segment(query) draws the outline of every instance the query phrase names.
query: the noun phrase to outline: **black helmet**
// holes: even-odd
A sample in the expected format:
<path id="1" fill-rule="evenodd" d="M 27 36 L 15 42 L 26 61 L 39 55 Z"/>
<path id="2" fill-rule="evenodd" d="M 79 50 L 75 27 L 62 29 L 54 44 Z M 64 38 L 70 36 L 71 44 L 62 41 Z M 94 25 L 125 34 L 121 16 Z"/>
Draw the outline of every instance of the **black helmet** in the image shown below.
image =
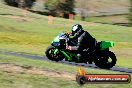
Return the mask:
<path id="1" fill-rule="evenodd" d="M 79 24 L 77 24 L 73 26 L 72 29 L 72 35 L 75 36 L 77 34 L 81 33 L 83 30 L 82 26 Z"/>

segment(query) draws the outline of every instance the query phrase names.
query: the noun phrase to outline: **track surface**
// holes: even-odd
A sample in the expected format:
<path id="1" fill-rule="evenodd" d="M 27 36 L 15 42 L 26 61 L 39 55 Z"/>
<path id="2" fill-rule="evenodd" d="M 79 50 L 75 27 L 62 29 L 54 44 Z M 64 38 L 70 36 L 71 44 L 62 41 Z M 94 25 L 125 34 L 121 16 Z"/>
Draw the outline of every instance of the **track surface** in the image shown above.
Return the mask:
<path id="1" fill-rule="evenodd" d="M 13 52 L 0 51 L 1 54 L 12 55 L 18 57 L 22 57 L 31 59 L 40 60 L 44 60 L 51 61 L 47 59 L 47 57 L 38 56 L 38 55 L 25 54 Z M 59 61 L 59 63 L 68 64 L 68 65 L 77 66 L 89 67 L 90 68 L 101 69 L 99 68 L 93 64 L 91 64 L 79 63 L 64 61 Z M 110 70 L 118 72 L 122 72 L 132 74 L 132 69 L 120 67 L 115 66 L 112 68 L 108 70 Z M 58 63 L 57 61 L 56 63 Z"/>

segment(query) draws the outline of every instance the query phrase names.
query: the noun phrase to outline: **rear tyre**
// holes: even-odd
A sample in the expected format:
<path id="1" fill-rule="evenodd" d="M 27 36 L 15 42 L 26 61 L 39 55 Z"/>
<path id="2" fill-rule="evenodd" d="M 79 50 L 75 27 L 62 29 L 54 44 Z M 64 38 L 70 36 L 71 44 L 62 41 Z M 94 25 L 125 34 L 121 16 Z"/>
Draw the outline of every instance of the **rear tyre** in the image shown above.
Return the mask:
<path id="1" fill-rule="evenodd" d="M 95 65 L 99 67 L 100 68 L 105 69 L 109 69 L 113 67 L 114 66 L 115 66 L 117 60 L 115 54 L 113 52 L 109 51 L 105 52 L 104 52 L 100 54 L 98 59 L 95 60 Z"/>
<path id="2" fill-rule="evenodd" d="M 58 61 L 56 62 L 63 60 L 63 58 L 61 54 L 60 53 L 59 51 L 55 56 L 54 54 L 55 48 L 53 46 L 49 46 L 46 50 L 45 53 L 48 59 L 52 60 L 53 61 Z"/>

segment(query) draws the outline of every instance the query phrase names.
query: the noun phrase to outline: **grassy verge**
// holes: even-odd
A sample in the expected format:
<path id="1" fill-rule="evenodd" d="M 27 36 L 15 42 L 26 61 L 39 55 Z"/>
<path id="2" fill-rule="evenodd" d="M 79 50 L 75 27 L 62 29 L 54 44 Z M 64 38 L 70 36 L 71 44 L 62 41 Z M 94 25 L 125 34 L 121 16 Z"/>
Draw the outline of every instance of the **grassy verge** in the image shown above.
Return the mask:
<path id="1" fill-rule="evenodd" d="M 43 75 L 39 75 L 26 73 L 11 73 L 3 71 L 0 68 L 0 88 L 48 88 L 46 87 L 51 88 L 81 88 L 79 87 L 86 88 L 107 88 L 105 87 L 114 88 L 119 88 L 117 87 L 124 88 L 132 88 L 131 83 L 129 84 L 90 84 L 82 86 L 79 86 L 76 82 L 71 80 L 67 80 L 63 78 L 56 78 Z M 65 72 L 72 73 L 76 73 L 78 67 L 70 66 L 61 64 L 57 64 L 56 66 L 56 63 L 43 61 L 27 59 L 28 58 L 20 58 L 12 56 L 8 56 L 0 54 L 0 63 L 10 63 L 22 66 L 28 66 L 35 67 L 43 69 L 47 69 L 51 71 Z M 106 74 L 110 73 L 115 74 L 116 72 L 109 71 L 103 70 L 92 69 L 86 68 L 87 73 L 92 74 Z"/>
<path id="2" fill-rule="evenodd" d="M 24 74 L 12 73 L 0 72 L 0 88 L 63 88 L 61 87 L 65 88 L 69 88 L 73 87 L 72 88 L 74 87 L 78 88 L 79 87 L 74 81 L 70 81 L 62 79 L 48 77 L 41 75 Z"/>
<path id="3" fill-rule="evenodd" d="M 0 72 L 0 88 L 63 88 L 61 87 L 66 88 L 81 88 L 79 87 L 84 88 L 108 88 L 106 87 L 113 88 L 132 88 L 132 85 L 130 84 L 88 84 L 83 86 L 79 86 L 75 81 L 72 81 L 61 79 L 56 78 L 56 79 L 48 77 L 42 75 L 38 75 L 24 74 L 19 74 Z"/>

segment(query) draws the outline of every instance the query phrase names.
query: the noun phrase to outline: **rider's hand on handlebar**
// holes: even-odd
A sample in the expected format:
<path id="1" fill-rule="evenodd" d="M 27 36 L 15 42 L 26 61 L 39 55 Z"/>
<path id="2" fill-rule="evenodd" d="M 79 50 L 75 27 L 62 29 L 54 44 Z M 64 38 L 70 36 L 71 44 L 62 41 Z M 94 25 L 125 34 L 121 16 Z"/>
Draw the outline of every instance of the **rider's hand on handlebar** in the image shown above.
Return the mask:
<path id="1" fill-rule="evenodd" d="M 71 46 L 66 46 L 67 51 L 68 50 L 71 50 Z"/>
<path id="2" fill-rule="evenodd" d="M 68 36 L 72 36 L 72 33 L 70 32 L 67 33 Z"/>

